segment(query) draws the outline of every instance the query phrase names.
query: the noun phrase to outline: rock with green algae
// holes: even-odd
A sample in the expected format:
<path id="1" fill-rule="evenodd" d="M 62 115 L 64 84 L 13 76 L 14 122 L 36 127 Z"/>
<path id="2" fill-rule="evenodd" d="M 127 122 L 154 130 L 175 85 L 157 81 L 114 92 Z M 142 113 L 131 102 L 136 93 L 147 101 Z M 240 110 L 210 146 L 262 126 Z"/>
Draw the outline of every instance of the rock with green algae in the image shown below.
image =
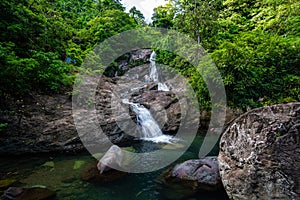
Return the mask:
<path id="1" fill-rule="evenodd" d="M 85 161 L 80 160 L 76 160 L 78 161 L 75 161 L 73 168 L 75 170 L 79 169 L 80 168 L 85 164 Z"/>
<path id="2" fill-rule="evenodd" d="M 122 147 L 121 149 L 125 151 L 132 152 L 130 153 L 134 153 L 137 151 L 131 146 L 127 147 Z"/>
<path id="3" fill-rule="evenodd" d="M 47 161 L 49 162 L 45 162 L 42 166 L 47 167 L 54 168 L 55 165 L 53 161 Z"/>
<path id="4" fill-rule="evenodd" d="M 5 180 L 0 180 L 0 189 L 5 189 L 11 186 L 18 181 L 14 179 L 3 179 Z"/>
<path id="5" fill-rule="evenodd" d="M 183 148 L 186 146 L 184 144 L 176 143 L 172 144 L 174 143 L 170 144 L 165 144 L 160 147 L 163 149 L 170 150 L 174 150 Z"/>
<path id="6" fill-rule="evenodd" d="M 104 153 L 96 153 L 91 155 L 93 156 L 93 157 L 97 159 L 101 159 L 99 158 L 103 157 Z"/>
<path id="7" fill-rule="evenodd" d="M 29 188 L 11 187 L 7 189 L 1 197 L 1 200 L 45 200 L 50 199 L 56 195 L 56 193 L 46 188 L 41 188 L 39 187 Z"/>

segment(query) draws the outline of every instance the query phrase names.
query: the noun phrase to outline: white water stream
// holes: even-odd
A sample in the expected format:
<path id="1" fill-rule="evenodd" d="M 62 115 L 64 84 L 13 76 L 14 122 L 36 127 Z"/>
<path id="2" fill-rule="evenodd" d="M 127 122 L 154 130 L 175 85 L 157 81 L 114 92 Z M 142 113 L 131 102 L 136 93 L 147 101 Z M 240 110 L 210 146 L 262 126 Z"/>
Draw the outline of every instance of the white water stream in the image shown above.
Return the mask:
<path id="1" fill-rule="evenodd" d="M 154 80 L 153 81 L 153 82 L 157 82 L 158 84 L 158 91 L 169 91 L 169 90 L 168 86 L 164 83 L 161 83 L 159 80 L 156 64 L 155 60 L 156 56 L 156 55 L 155 51 L 153 51 L 150 56 L 150 79 Z"/>
<path id="2" fill-rule="evenodd" d="M 152 116 L 149 110 L 142 105 L 135 103 L 130 102 L 126 99 L 123 99 L 123 103 L 128 104 L 131 106 L 132 111 L 136 114 L 137 123 L 140 127 L 141 125 L 142 133 L 141 139 L 154 142 L 157 143 L 172 143 L 172 139 L 174 142 L 173 136 L 163 134 L 159 126 L 155 120 Z"/>

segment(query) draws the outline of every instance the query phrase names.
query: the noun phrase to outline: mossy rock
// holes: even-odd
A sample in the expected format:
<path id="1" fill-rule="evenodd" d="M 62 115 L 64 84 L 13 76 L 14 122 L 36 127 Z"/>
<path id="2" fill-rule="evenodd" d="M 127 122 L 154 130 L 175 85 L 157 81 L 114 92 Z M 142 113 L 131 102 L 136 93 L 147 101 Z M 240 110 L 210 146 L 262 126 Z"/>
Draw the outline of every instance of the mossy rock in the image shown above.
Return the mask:
<path id="1" fill-rule="evenodd" d="M 18 181 L 14 179 L 3 179 L 5 180 L 0 180 L 0 189 L 5 189 L 11 186 Z"/>
<path id="2" fill-rule="evenodd" d="M 79 160 L 77 161 L 75 161 L 73 168 L 75 170 L 76 170 L 82 167 L 85 163 L 85 161 Z"/>
<path id="3" fill-rule="evenodd" d="M 130 153 L 134 153 L 137 151 L 131 146 L 129 147 L 122 147 L 121 149 L 125 151 L 132 152 Z"/>
<path id="4" fill-rule="evenodd" d="M 47 167 L 54 168 L 54 164 L 55 165 L 53 161 L 47 161 L 49 162 L 45 162 L 42 166 Z"/>
<path id="5" fill-rule="evenodd" d="M 173 144 L 166 144 L 162 145 L 161 149 L 162 147 L 162 149 L 171 150 L 180 149 L 186 147 L 182 144 L 177 143 Z"/>

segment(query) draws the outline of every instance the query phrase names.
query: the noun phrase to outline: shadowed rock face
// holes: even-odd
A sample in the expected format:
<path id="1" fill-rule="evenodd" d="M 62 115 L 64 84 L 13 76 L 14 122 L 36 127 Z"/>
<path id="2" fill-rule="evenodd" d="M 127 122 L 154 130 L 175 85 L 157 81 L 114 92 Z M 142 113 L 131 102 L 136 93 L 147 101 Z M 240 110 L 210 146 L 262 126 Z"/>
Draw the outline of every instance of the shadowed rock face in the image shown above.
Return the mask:
<path id="1" fill-rule="evenodd" d="M 219 164 L 222 181 L 225 188 L 228 194 L 231 199 L 300 199 L 300 103 L 291 103 L 287 104 L 277 105 L 255 109 L 246 113 L 233 121 L 223 135 L 220 142 Z"/>

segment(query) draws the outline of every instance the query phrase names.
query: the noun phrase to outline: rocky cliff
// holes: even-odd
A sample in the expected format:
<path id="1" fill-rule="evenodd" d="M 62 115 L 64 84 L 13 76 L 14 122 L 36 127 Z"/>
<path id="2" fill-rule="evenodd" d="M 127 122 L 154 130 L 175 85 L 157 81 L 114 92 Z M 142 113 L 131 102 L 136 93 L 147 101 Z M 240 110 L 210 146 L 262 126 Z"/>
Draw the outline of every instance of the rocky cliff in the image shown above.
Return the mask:
<path id="1" fill-rule="evenodd" d="M 59 151 L 72 151 L 83 150 L 84 148 L 78 135 L 74 122 L 72 114 L 85 119 L 84 109 L 82 112 L 72 113 L 72 97 L 68 95 L 42 95 L 34 94 L 28 94 L 19 99 L 10 99 L 6 105 L 2 105 L 0 123 L 7 123 L 8 127 L 1 130 L 0 139 L 0 154 L 9 153 L 35 153 Z M 135 117 L 132 112 L 129 119 L 122 114 L 118 114 L 122 111 L 130 113 L 130 109 L 128 105 L 123 104 L 119 105 L 114 104 L 113 96 L 121 99 L 128 97 L 132 99 L 137 95 L 144 97 L 141 103 L 146 104 L 153 113 L 162 113 L 165 115 L 160 115 L 167 118 L 165 123 L 161 124 L 164 132 L 176 132 L 180 123 L 180 107 L 177 100 L 171 92 L 158 92 L 155 90 L 149 90 L 148 86 L 142 81 L 135 79 L 128 80 L 124 77 L 114 78 L 103 77 L 99 83 L 96 93 L 95 104 L 98 115 L 97 115 L 100 127 L 112 142 L 121 146 L 132 140 L 134 133 L 129 135 L 120 127 L 120 123 L 123 123 L 123 127 L 126 126 L 127 121 L 130 121 L 126 129 L 132 128 L 131 132 L 140 131 L 132 126 Z M 157 103 L 162 106 L 152 106 Z M 155 116 L 158 120 L 159 116 Z"/>

